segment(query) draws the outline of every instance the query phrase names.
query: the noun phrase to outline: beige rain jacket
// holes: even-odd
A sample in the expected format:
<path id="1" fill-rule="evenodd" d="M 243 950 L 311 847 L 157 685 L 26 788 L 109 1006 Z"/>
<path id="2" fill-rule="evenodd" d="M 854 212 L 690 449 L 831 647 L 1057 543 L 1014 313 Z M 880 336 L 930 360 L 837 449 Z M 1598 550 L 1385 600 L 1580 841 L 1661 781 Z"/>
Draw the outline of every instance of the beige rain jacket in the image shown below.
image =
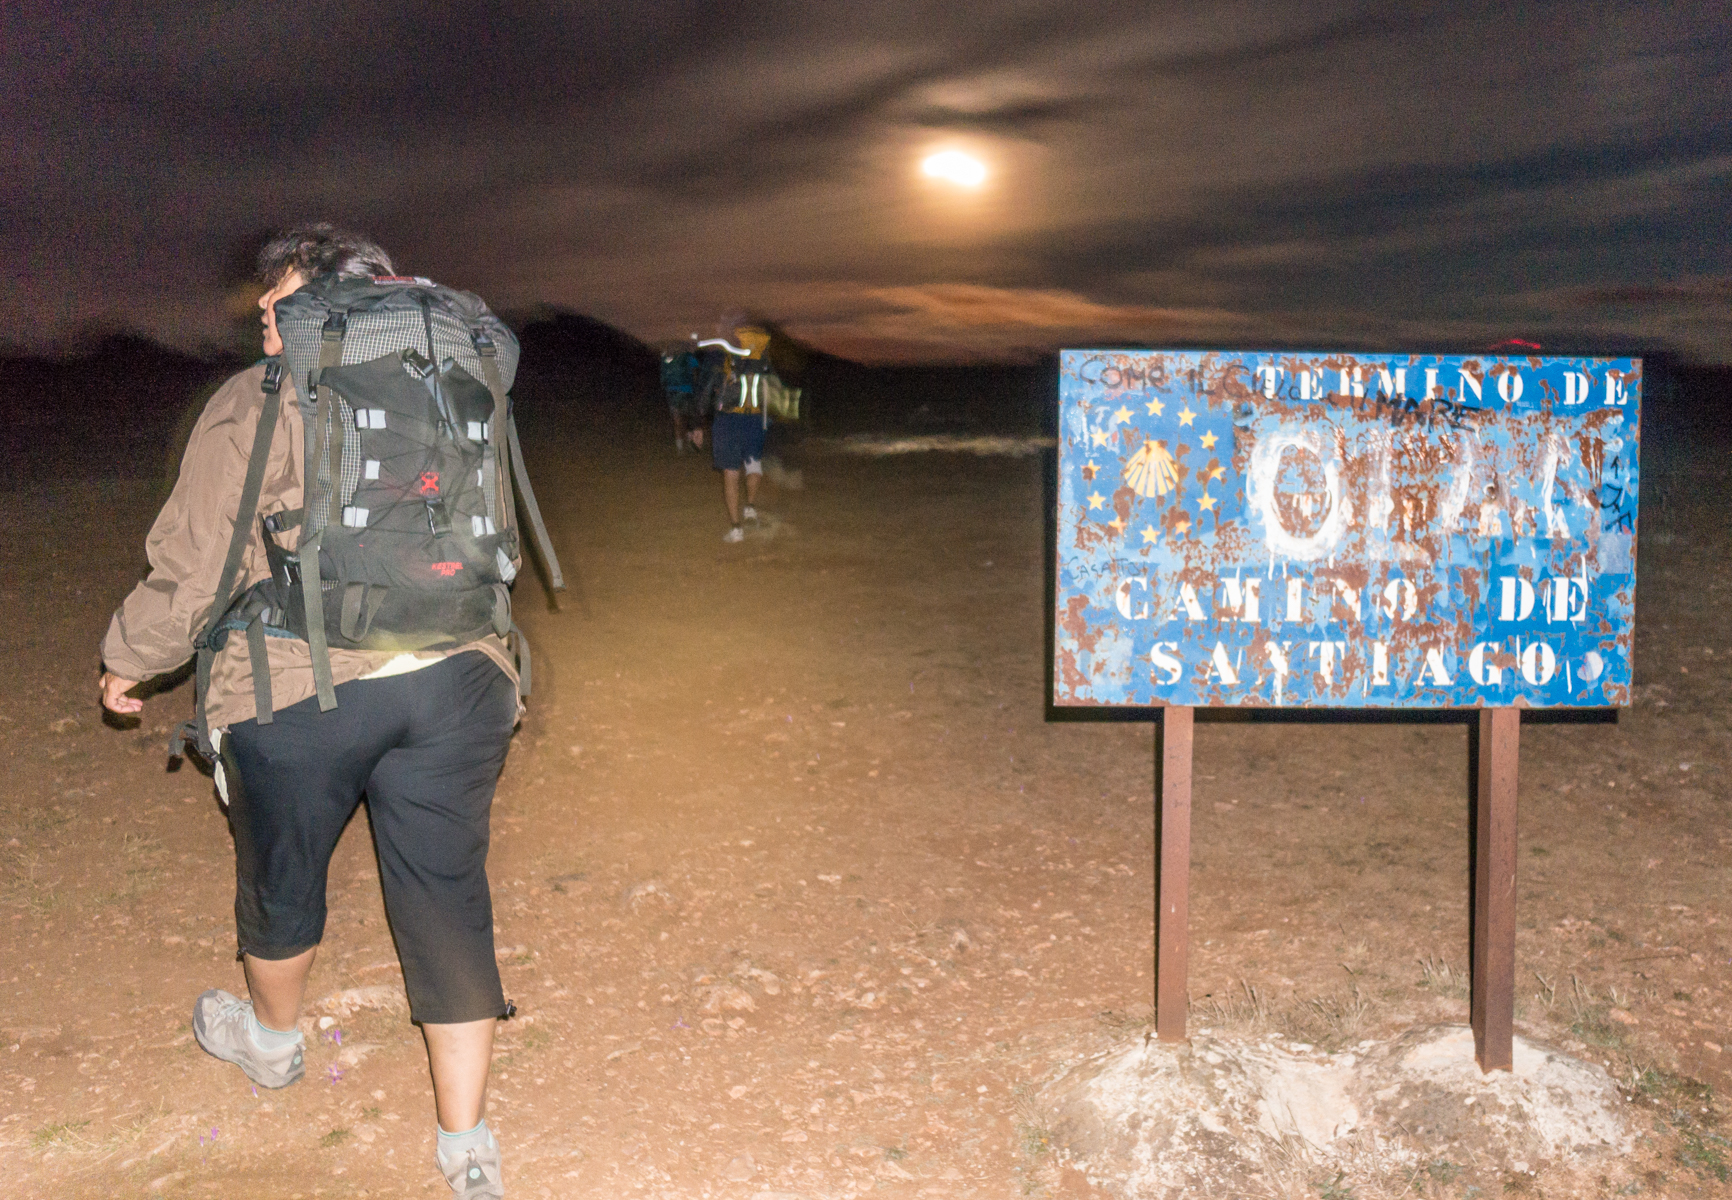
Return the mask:
<path id="1" fill-rule="evenodd" d="M 145 680 L 176 669 L 194 656 L 194 640 L 207 621 L 226 557 L 258 421 L 264 405 L 262 362 L 232 377 L 212 396 L 193 430 L 173 492 L 152 527 L 145 546 L 151 571 L 115 612 L 100 651 L 106 669 L 126 679 Z M 302 422 L 290 380 L 283 379 L 282 404 L 236 593 L 270 576 L 258 517 L 302 507 L 303 449 Z M 213 663 L 207 702 L 207 723 L 213 731 L 256 716 L 250 664 L 245 637 L 232 635 Z M 278 711 L 315 694 L 309 646 L 296 638 L 267 638 L 272 704 Z M 329 649 L 333 686 L 369 675 L 397 656 L 392 652 Z M 484 652 L 516 682 L 515 663 L 502 638 L 490 636 L 462 647 L 416 655 L 429 661 L 470 650 Z"/>

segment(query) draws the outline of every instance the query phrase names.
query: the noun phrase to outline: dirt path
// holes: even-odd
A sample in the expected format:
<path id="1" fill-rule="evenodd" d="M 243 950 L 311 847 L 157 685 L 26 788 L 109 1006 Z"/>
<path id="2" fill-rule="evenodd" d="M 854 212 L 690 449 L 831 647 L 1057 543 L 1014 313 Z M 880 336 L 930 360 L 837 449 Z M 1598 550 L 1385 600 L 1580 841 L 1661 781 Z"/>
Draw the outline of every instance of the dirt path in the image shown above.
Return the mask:
<path id="1" fill-rule="evenodd" d="M 1150 992 L 1150 733 L 1144 725 L 1047 723 L 1043 718 L 1043 526 L 1040 460 L 926 454 L 870 460 L 807 450 L 803 489 L 766 492 L 767 527 L 740 547 L 720 544 L 719 487 L 706 465 L 666 453 L 659 427 L 621 434 L 587 426 L 532 448 L 532 468 L 574 584 L 563 614 L 547 614 L 526 590 L 520 615 L 535 647 L 537 692 L 501 782 L 491 863 L 503 973 L 521 1015 L 503 1028 L 491 1108 L 514 1197 L 1085 1196 L 1088 1187 L 1057 1165 L 1036 1090 L 1086 1050 L 1143 1035 Z M 0 700 L 8 780 L 0 800 L 0 1137 L 19 1196 L 435 1196 L 431 1104 L 418 1037 L 395 1006 L 399 983 L 363 814 L 349 828 L 332 869 L 330 928 L 309 992 L 322 1002 L 306 1081 L 266 1095 L 192 1043 L 187 1011 L 201 988 L 234 988 L 231 841 L 205 776 L 163 771 L 163 736 L 189 707 L 186 686 L 152 699 L 139 730 L 105 728 L 94 706 L 92 648 L 108 611 L 135 575 L 154 488 L 124 481 L 8 492 L 0 609 L 42 614 L 1 633 L 14 684 Z M 1607 1182 L 1665 1195 L 1713 1194 L 1726 1161 L 1722 1112 L 1688 1081 L 1726 1087 L 1732 959 L 1725 684 L 1732 660 L 1724 529 L 1674 514 L 1643 544 L 1638 704 L 1621 725 L 1523 729 L 1520 1029 L 1628 1074 L 1656 1136 Z M 1193 905 L 1193 1020 L 1231 1029 L 1277 1028 L 1327 1045 L 1466 1014 L 1465 736 L 1461 727 L 1208 725 L 1199 729 Z M 1419 1178 L 1413 1194 L 1465 1195 L 1496 1180 L 1472 1171 Z"/>

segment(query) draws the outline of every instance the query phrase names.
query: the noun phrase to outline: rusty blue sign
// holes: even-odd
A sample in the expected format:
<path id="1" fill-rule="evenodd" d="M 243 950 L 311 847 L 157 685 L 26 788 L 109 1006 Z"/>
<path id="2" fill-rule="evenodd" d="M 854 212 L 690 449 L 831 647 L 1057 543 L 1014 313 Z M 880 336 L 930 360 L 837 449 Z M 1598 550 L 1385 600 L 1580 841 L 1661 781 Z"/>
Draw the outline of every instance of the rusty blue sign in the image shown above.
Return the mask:
<path id="1" fill-rule="evenodd" d="M 1641 365 L 1638 359 L 1464 357 L 1271 352 L 1078 351 L 1061 355 L 1054 702 L 1062 706 L 1308 706 L 1312 707 L 1615 706 L 1631 702 Z"/>

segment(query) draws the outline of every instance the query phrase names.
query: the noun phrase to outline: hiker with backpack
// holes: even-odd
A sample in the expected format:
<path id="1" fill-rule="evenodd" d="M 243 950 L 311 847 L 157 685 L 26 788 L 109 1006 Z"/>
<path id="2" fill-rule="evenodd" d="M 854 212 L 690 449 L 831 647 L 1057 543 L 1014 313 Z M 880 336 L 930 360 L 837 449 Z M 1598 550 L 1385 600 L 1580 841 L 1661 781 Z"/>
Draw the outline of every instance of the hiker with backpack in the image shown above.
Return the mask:
<path id="1" fill-rule="evenodd" d="M 527 691 L 527 662 L 510 615 L 509 587 L 522 561 L 515 504 L 520 497 L 555 587 L 562 585 L 523 467 L 507 395 L 518 357 L 516 338 L 475 296 L 395 273 L 388 255 L 371 241 L 322 223 L 293 228 L 259 253 L 264 360 L 226 381 L 194 427 L 174 490 L 146 539 L 151 572 L 117 609 L 103 643 L 102 703 L 120 715 L 142 711 L 133 687 L 196 658 L 198 719 L 180 732 L 210 763 L 235 836 L 237 937 L 248 999 L 215 988 L 197 997 L 192 1022 L 199 1045 L 265 1087 L 286 1087 L 304 1076 L 303 1036 L 297 1027 L 309 972 L 324 933 L 327 868 L 344 827 L 365 794 L 412 1019 L 423 1031 L 435 1095 L 437 1165 L 459 1197 L 503 1197 L 499 1146 L 483 1118 L 495 1022 L 510 1015 L 496 964 L 486 863 L 492 795 Z"/>
<path id="2" fill-rule="evenodd" d="M 691 346 L 676 344 L 664 348 L 660 354 L 660 380 L 674 426 L 674 443 L 676 455 L 702 448 L 705 434 L 704 415 L 699 403 L 698 388 L 699 357 Z"/>
<path id="3" fill-rule="evenodd" d="M 715 411 L 711 437 L 713 466 L 723 474 L 724 502 L 731 524 L 722 541 L 736 544 L 744 540 L 744 523 L 759 523 L 756 500 L 763 475 L 763 458 L 768 426 L 766 377 L 773 373 L 766 353 L 771 340 L 769 332 L 755 326 L 743 325 L 731 331 L 735 342 L 723 337 L 702 340 L 696 345 L 715 354 L 706 379 L 706 394 Z M 744 484 L 744 501 L 742 505 L 742 475 Z"/>

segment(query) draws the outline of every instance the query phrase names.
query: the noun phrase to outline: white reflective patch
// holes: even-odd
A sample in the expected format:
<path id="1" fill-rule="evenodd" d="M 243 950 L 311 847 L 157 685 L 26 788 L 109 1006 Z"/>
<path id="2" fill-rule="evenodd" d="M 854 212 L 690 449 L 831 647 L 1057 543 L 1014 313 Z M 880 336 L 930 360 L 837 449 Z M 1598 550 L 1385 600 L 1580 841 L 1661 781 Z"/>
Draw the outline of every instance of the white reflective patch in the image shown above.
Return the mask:
<path id="1" fill-rule="evenodd" d="M 472 517 L 472 536 L 479 538 L 485 535 L 485 520 L 482 516 L 476 515 Z"/>
<path id="2" fill-rule="evenodd" d="M 476 481 L 478 486 L 484 486 L 483 469 L 477 469 L 477 479 Z"/>
<path id="3" fill-rule="evenodd" d="M 226 809 L 229 804 L 229 800 L 226 776 L 221 759 L 221 750 L 227 731 L 226 727 L 219 727 L 211 730 L 210 737 L 213 750 L 217 752 L 217 760 L 212 763 L 213 778 L 221 805 Z"/>
<path id="4" fill-rule="evenodd" d="M 366 409 L 367 422 L 364 427 L 373 430 L 382 430 L 386 428 L 386 410 L 378 409 Z M 362 427 L 358 420 L 357 422 L 358 427 Z M 361 414 L 357 413 L 357 418 Z"/>
<path id="5" fill-rule="evenodd" d="M 512 582 L 517 572 L 517 568 L 505 554 L 501 547 L 496 552 L 496 562 L 502 581 L 508 584 Z"/>
<path id="6" fill-rule="evenodd" d="M 469 421 L 467 424 L 467 435 L 469 440 L 477 442 L 482 442 L 485 438 L 485 427 L 483 423 L 478 421 Z"/>
<path id="7" fill-rule="evenodd" d="M 365 527 L 369 514 L 369 508 L 354 506 L 345 506 L 342 511 L 342 522 L 346 527 L 359 528 Z"/>
<path id="8" fill-rule="evenodd" d="M 364 478 L 368 480 L 379 480 L 381 463 L 376 460 L 366 460 L 364 466 Z"/>
<path id="9" fill-rule="evenodd" d="M 494 534 L 498 531 L 490 517 L 484 518 L 486 532 L 489 536 Z"/>

